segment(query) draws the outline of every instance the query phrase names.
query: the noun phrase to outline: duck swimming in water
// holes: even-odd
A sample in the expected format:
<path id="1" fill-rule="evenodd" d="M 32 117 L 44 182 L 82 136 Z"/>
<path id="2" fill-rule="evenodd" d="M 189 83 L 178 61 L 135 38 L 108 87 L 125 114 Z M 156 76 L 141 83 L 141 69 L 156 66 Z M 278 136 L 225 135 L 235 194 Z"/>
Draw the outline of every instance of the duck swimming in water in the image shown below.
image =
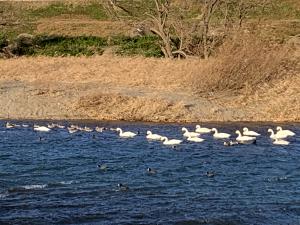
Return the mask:
<path id="1" fill-rule="evenodd" d="M 223 146 L 232 146 L 240 144 L 236 141 L 233 141 L 231 140 L 227 142 L 222 143 L 225 145 Z"/>
<path id="2" fill-rule="evenodd" d="M 101 170 L 107 170 L 107 165 L 105 164 L 98 164 L 97 167 Z"/>
<path id="3" fill-rule="evenodd" d="M 215 176 L 215 172 L 213 171 L 207 171 L 206 174 L 207 177 L 214 177 Z"/>
<path id="4" fill-rule="evenodd" d="M 151 168 L 147 168 L 147 173 L 152 175 L 157 173 L 156 170 L 155 170 Z"/>
<path id="5" fill-rule="evenodd" d="M 121 183 L 120 183 L 116 186 L 118 186 L 119 191 L 128 191 L 129 189 L 129 187 Z"/>

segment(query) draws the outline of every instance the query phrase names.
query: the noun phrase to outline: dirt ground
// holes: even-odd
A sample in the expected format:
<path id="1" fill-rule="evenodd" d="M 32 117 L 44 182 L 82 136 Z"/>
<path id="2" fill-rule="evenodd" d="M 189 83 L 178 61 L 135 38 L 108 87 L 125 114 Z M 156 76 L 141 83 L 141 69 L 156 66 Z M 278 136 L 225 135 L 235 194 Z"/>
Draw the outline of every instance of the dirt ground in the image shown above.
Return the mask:
<path id="1" fill-rule="evenodd" d="M 175 60 L 158 59 L 137 57 L 133 58 L 102 55 L 88 58 L 84 57 L 52 58 L 43 57 L 0 60 L 0 119 L 8 118 L 13 119 L 83 119 L 170 122 L 223 121 L 300 121 L 300 75 L 277 81 L 260 88 L 251 94 L 221 93 L 211 93 L 201 94 L 193 85 L 197 79 L 204 79 L 205 74 L 200 74 L 203 69 L 203 64 L 196 59 L 191 59 L 179 61 Z"/>

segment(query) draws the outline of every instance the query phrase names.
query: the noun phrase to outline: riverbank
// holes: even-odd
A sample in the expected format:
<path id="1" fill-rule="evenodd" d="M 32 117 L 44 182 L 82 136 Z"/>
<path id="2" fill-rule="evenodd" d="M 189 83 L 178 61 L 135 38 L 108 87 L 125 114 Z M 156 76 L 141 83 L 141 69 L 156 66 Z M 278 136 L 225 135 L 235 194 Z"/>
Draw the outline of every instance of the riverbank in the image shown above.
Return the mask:
<path id="1" fill-rule="evenodd" d="M 172 60 L 136 57 L 120 57 L 103 55 L 89 58 L 83 57 L 52 58 L 44 57 L 23 57 L 15 59 L 0 60 L 0 118 L 21 119 L 79 119 L 141 121 L 158 122 L 186 122 L 209 121 L 272 121 L 281 122 L 285 121 L 300 122 L 300 78 L 299 74 L 288 76 L 267 83 L 248 93 L 246 89 L 238 91 L 201 92 L 200 88 L 205 86 L 205 79 L 207 80 L 204 63 L 196 59 L 180 60 Z"/>

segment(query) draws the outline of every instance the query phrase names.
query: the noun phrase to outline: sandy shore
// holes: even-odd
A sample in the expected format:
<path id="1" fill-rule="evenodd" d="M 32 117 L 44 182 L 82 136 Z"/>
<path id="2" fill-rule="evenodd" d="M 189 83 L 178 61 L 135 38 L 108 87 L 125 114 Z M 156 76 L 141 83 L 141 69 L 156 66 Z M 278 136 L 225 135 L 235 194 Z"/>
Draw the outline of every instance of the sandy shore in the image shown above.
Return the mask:
<path id="1" fill-rule="evenodd" d="M 286 80 L 278 81 L 247 95 L 230 93 L 211 93 L 199 94 L 194 85 L 198 78 L 203 80 L 204 75 L 199 74 L 202 65 L 195 59 L 179 61 L 171 61 L 163 59 L 128 58 L 101 56 L 89 58 L 23 58 L 4 60 L 0 60 L 0 119 L 85 119 L 139 121 L 164 122 L 228 121 L 300 121 L 300 76 L 295 76 Z"/>

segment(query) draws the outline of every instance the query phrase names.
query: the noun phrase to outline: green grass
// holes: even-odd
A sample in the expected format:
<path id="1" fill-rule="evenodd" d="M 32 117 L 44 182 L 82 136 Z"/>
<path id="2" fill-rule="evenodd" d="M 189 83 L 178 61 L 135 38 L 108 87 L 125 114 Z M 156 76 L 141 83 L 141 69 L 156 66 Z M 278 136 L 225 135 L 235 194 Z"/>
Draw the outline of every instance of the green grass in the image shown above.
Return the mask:
<path id="1" fill-rule="evenodd" d="M 82 56 L 80 55 L 91 56 L 96 54 L 100 56 L 103 52 L 103 47 L 107 45 L 105 38 L 95 37 L 84 37 L 86 36 L 78 37 L 52 36 L 37 36 L 35 39 L 35 46 L 31 46 L 27 48 L 25 48 L 22 54 L 27 55 L 32 55 L 37 56 L 35 55 L 54 56 Z"/>
<path id="2" fill-rule="evenodd" d="M 89 17 L 93 19 L 99 19 L 97 20 L 107 19 L 108 17 L 102 4 L 96 2 L 92 2 L 88 4 L 81 5 L 73 4 L 67 4 L 60 2 L 56 3 L 50 4 L 44 7 L 39 8 L 32 10 L 28 10 L 27 13 L 28 16 L 33 19 L 40 18 L 46 18 L 63 15 L 84 15 Z"/>
<path id="3" fill-rule="evenodd" d="M 59 56 L 84 56 L 101 55 L 106 47 L 114 46 L 117 47 L 116 55 L 122 55 L 130 56 L 141 55 L 147 57 L 162 57 L 163 55 L 159 46 L 159 40 L 155 36 L 135 37 L 114 37 L 108 42 L 107 38 L 95 37 L 89 36 L 72 37 L 64 36 L 50 36 L 45 35 L 41 36 L 36 36 L 34 40 L 34 45 L 30 46 L 21 46 L 17 52 L 21 55 L 36 56 L 41 55 L 54 57 Z"/>
<path id="4" fill-rule="evenodd" d="M 8 42 L 7 44 L 7 37 L 4 33 L 0 32 L 0 52 L 2 48 L 7 46 Z"/>
<path id="5" fill-rule="evenodd" d="M 118 46 L 118 50 L 116 52 L 117 54 L 122 55 L 132 56 L 135 55 L 142 55 L 146 57 L 162 57 L 163 55 L 159 45 L 159 40 L 157 37 L 153 36 L 144 36 L 140 37 L 114 37 L 112 41 L 113 45 L 117 45 Z"/>

